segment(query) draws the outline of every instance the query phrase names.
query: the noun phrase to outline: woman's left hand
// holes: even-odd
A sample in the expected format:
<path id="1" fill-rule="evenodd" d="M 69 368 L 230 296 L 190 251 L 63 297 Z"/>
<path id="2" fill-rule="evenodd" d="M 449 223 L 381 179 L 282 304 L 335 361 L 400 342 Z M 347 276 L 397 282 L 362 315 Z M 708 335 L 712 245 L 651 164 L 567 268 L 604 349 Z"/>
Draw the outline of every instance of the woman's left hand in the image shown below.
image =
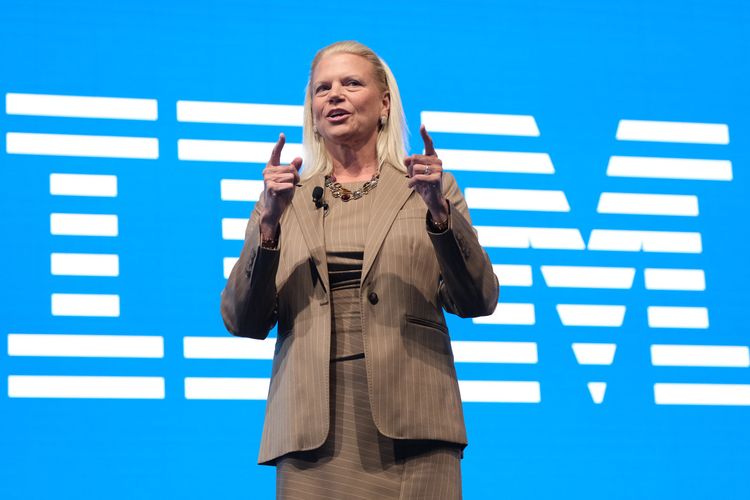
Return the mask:
<path id="1" fill-rule="evenodd" d="M 445 222 L 449 215 L 447 202 L 442 192 L 442 177 L 443 171 L 442 162 L 438 157 L 434 148 L 433 141 L 422 124 L 420 131 L 425 147 L 425 154 L 416 154 L 405 158 L 404 162 L 406 166 L 409 179 L 408 184 L 410 188 L 414 188 L 417 193 L 422 197 L 430 212 L 433 220 L 438 223 Z"/>

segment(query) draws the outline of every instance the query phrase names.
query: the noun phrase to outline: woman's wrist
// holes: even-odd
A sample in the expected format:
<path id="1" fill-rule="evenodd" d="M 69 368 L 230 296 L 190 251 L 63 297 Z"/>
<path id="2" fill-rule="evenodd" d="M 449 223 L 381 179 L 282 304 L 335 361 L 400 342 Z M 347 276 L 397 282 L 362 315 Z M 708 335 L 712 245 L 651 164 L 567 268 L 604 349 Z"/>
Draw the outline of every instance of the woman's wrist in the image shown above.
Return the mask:
<path id="1" fill-rule="evenodd" d="M 449 227 L 450 210 L 447 201 L 443 198 L 443 207 L 434 210 L 430 209 L 428 213 L 429 215 L 427 218 L 428 228 L 431 232 L 438 233 L 445 232 Z"/>
<path id="2" fill-rule="evenodd" d="M 447 223 L 449 215 L 449 207 L 446 199 L 444 197 L 438 206 L 429 208 L 431 218 L 434 223 L 439 224 Z"/>
<path id="3" fill-rule="evenodd" d="M 278 220 L 261 215 L 259 227 L 261 242 L 261 246 L 264 248 L 277 248 L 278 244 L 279 226 Z"/>

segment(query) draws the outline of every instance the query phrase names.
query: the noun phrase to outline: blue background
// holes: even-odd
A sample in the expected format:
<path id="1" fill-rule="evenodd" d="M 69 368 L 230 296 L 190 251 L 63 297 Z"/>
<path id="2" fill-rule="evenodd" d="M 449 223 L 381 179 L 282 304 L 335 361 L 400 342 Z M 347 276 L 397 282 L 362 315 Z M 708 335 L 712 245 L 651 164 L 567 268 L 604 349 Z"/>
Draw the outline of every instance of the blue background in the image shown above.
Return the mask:
<path id="1" fill-rule="evenodd" d="M 455 172 L 460 186 L 564 190 L 572 208 L 569 214 L 472 210 L 476 225 L 576 227 L 585 237 L 597 227 L 701 232 L 704 252 L 698 255 L 488 248 L 493 263 L 531 264 L 535 286 L 501 290 L 501 301 L 535 303 L 535 326 L 473 325 L 471 321 L 449 318 L 453 339 L 538 342 L 539 364 L 527 365 L 458 363 L 459 378 L 469 380 L 540 380 L 543 398 L 540 404 L 465 403 L 470 442 L 463 465 L 464 498 L 750 498 L 750 413 L 747 407 L 655 405 L 654 382 L 750 383 L 748 368 L 672 368 L 651 366 L 650 343 L 747 345 L 748 178 L 750 6 L 743 1 L 535 1 L 338 3 L 218 1 L 214 2 L 2 1 L 0 20 L 0 92 L 158 98 L 159 120 L 148 122 L 0 115 L 0 273 L 0 499 L 273 498 L 275 469 L 255 465 L 265 401 L 197 401 L 184 399 L 184 376 L 268 377 L 270 361 L 184 359 L 183 336 L 226 336 L 218 311 L 223 282 L 221 257 L 239 254 L 241 242 L 221 240 L 221 217 L 247 217 L 251 204 L 221 202 L 218 185 L 223 178 L 261 179 L 261 165 L 178 161 L 177 138 L 273 141 L 281 130 L 294 142 L 302 141 L 299 128 L 177 123 L 176 100 L 301 104 L 310 60 L 318 48 L 340 39 L 356 39 L 372 47 L 388 62 L 398 79 L 416 152 L 422 146 L 417 131 L 422 110 L 534 115 L 542 135 L 538 138 L 433 134 L 438 148 L 549 152 L 556 169 L 555 176 Z M 164 359 L 7 357 L 8 332 L 161 335 L 165 340 Z M 165 400 L 16 399 L 7 397 L 8 375 L 138 375 L 166 377 Z M 5 133 L 9 131 L 158 137 L 160 154 L 157 161 L 6 155 Z M 735 178 L 730 182 L 674 181 L 606 177 L 610 155 L 731 159 Z M 732 142 L 725 146 L 616 141 L 615 132 L 620 119 L 728 123 Z M 697 194 L 702 212 L 695 218 L 600 215 L 596 209 L 601 191 Z M 542 265 L 635 266 L 638 272 L 632 291 L 547 289 L 538 267 Z M 49 213 L 79 211 L 119 214 L 120 237 L 95 241 L 49 235 Z M 49 274 L 50 252 L 100 251 L 120 254 L 119 278 L 60 277 Z M 119 293 L 123 310 L 119 318 L 69 318 L 50 315 L 50 292 Z M 117 174 L 119 195 L 111 199 L 59 198 L 48 194 L 51 172 Z M 628 310 L 622 328 L 563 328 L 554 307 L 560 303 L 627 304 Z M 643 267 L 705 268 L 708 284 L 705 292 L 656 292 L 643 289 Z M 707 306 L 711 324 L 708 330 L 659 330 L 647 328 L 646 305 Z M 610 366 L 578 366 L 570 342 L 617 342 L 615 362 Z M 593 379 L 608 382 L 604 403 L 593 404 L 585 384 Z"/>

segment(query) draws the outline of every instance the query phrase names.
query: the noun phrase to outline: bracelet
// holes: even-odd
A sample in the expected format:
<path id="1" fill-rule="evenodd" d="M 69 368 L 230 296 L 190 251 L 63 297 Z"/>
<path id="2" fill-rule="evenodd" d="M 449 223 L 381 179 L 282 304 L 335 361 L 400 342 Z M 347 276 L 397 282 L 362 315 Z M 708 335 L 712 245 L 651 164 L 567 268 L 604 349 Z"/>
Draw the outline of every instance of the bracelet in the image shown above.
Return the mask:
<path id="1" fill-rule="evenodd" d="M 431 231 L 437 233 L 441 233 L 446 231 L 449 227 L 449 223 L 450 215 L 444 222 L 437 222 L 433 220 L 430 214 L 428 221 Z"/>
<path id="2" fill-rule="evenodd" d="M 261 237 L 261 247 L 265 249 L 277 249 L 278 245 L 278 239 L 277 237 L 273 238 L 265 238 Z"/>
<path id="3" fill-rule="evenodd" d="M 269 238 L 264 237 L 262 231 L 260 235 L 261 242 L 260 243 L 261 248 L 274 250 L 278 248 L 280 232 L 280 226 L 277 226 L 274 236 Z"/>

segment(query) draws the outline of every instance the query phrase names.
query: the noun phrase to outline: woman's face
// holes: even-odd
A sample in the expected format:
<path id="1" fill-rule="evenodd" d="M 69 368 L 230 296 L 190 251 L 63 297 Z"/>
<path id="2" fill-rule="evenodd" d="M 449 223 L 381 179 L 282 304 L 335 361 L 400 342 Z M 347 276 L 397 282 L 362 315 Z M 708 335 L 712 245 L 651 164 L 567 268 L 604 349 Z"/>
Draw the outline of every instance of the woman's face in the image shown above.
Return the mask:
<path id="1" fill-rule="evenodd" d="M 327 142 L 342 145 L 360 145 L 376 138 L 381 116 L 388 116 L 390 101 L 389 94 L 382 89 L 375 78 L 374 69 L 369 61 L 360 56 L 346 53 L 338 53 L 326 56 L 320 60 L 314 70 L 312 80 L 312 105 L 313 119 L 318 132 Z"/>

